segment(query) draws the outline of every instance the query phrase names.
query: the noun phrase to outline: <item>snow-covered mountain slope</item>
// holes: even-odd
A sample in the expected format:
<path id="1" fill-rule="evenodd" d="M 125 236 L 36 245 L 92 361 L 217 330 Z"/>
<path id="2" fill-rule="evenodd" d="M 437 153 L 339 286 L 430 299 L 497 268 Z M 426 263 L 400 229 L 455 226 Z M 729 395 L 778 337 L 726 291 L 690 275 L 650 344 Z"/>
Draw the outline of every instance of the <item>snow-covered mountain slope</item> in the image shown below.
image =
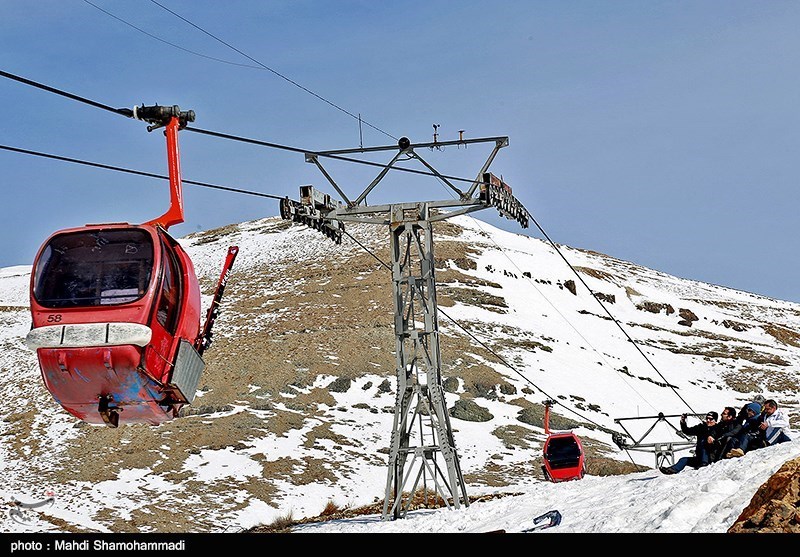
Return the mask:
<path id="1" fill-rule="evenodd" d="M 27 301 L 30 266 L 0 269 L 0 447 L 1 499 L 34 499 L 51 489 L 57 500 L 29 526 L 6 520 L 4 531 L 207 532 L 239 530 L 287 516 L 314 516 L 329 502 L 354 507 L 383 499 L 395 399 L 394 342 L 390 274 L 373 256 L 347 237 L 339 246 L 313 230 L 272 217 L 191 235 L 181 240 L 193 258 L 207 305 L 229 244 L 241 247 L 227 289 L 197 397 L 185 416 L 159 426 L 96 427 L 78 423 L 56 404 L 41 382 L 35 355 L 23 345 L 30 323 Z M 627 472 L 655 465 L 654 453 L 620 450 L 612 441 L 612 432 L 622 431 L 615 419 L 739 407 L 757 393 L 776 399 L 797 423 L 800 346 L 800 305 L 664 274 L 598 253 L 559 246 L 562 253 L 604 305 L 599 304 L 553 247 L 541 240 L 505 232 L 469 217 L 455 217 L 434 227 L 444 386 L 448 409 L 460 400 L 491 415 L 486 422 L 455 412 L 451 421 L 468 495 L 560 488 L 541 486 L 541 402 L 554 396 L 559 427 L 574 427 L 587 448 L 588 486 L 611 480 L 602 476 Z M 349 226 L 347 231 L 381 260 L 388 263 L 388 231 L 372 225 Z M 635 437 L 651 424 L 644 420 L 625 422 Z M 660 441 L 677 440 L 667 427 L 660 427 Z"/>

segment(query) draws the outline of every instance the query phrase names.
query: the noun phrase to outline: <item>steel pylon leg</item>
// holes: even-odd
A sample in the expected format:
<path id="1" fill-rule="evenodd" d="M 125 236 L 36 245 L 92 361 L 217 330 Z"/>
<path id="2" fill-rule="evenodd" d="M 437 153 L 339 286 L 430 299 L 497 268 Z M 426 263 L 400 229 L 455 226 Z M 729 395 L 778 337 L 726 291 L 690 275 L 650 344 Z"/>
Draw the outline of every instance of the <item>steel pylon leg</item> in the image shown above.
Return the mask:
<path id="1" fill-rule="evenodd" d="M 384 520 L 402 518 L 414 502 L 416 496 L 439 498 L 447 507 L 458 508 L 469 505 L 441 383 L 441 368 L 435 285 L 432 225 L 426 204 L 419 204 L 415 215 L 406 215 L 402 207 L 393 206 L 391 212 L 392 281 L 393 285 L 395 320 L 397 392 L 385 496 L 382 516 Z"/>

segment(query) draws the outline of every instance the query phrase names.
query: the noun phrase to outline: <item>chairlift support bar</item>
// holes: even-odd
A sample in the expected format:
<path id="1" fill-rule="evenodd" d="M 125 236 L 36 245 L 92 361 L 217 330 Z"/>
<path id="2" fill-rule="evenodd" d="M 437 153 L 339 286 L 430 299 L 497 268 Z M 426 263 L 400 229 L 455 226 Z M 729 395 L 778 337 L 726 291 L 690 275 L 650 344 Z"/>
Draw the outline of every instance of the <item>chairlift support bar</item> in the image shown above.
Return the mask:
<path id="1" fill-rule="evenodd" d="M 320 163 L 316 155 L 309 154 L 307 153 L 305 157 L 306 162 L 314 163 L 323 175 L 329 182 L 349 207 L 353 203 L 341 189 L 330 175 L 326 170 Z"/>
<path id="2" fill-rule="evenodd" d="M 468 196 L 443 176 L 432 166 L 415 152 L 414 151 L 413 156 L 447 186 L 460 196 L 461 200 L 468 198 Z"/>
<path id="3" fill-rule="evenodd" d="M 356 200 L 351 204 L 356 206 L 364 202 L 367 196 L 378 184 L 386 175 L 395 163 L 405 151 L 400 150 L 393 158 L 380 172 L 377 177 L 373 180 Z M 350 202 L 347 206 L 351 206 Z"/>
<path id="4" fill-rule="evenodd" d="M 359 206 L 348 208 L 341 208 L 327 213 L 325 218 L 338 220 L 343 222 L 381 224 L 386 225 L 391 224 L 391 210 L 399 207 L 406 211 L 418 210 L 420 206 L 424 205 L 431 209 L 458 208 L 444 215 L 440 214 L 432 214 L 429 218 L 433 222 L 447 219 L 457 215 L 481 210 L 486 208 L 486 204 L 477 198 L 466 202 L 457 200 L 448 200 L 413 202 L 367 206 Z"/>
<path id="5" fill-rule="evenodd" d="M 673 465 L 674 463 L 674 452 L 691 448 L 696 445 L 682 431 L 667 420 L 667 418 L 679 418 L 683 414 L 666 415 L 660 412 L 658 415 L 626 418 L 618 418 L 614 420 L 625 432 L 628 437 L 633 441 L 633 444 L 622 444 L 615 438 L 615 442 L 622 448 L 644 452 L 654 452 L 656 460 L 656 468 L 661 467 L 668 457 Z M 672 441 L 643 443 L 646 437 L 651 434 L 657 425 L 662 422 L 669 426 L 675 433 L 687 441 Z M 655 420 L 651 426 L 637 439 L 634 436 L 625 426 L 622 422 L 636 420 Z M 696 417 L 704 416 L 706 414 L 686 414 Z"/>

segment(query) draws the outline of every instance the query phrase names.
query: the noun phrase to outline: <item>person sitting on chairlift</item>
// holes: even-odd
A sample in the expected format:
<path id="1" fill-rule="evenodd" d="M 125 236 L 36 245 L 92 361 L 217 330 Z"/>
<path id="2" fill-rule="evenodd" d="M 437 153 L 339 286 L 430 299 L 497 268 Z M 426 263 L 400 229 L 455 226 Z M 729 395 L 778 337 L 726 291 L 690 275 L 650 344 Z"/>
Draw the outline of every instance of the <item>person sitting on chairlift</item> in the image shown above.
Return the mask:
<path id="1" fill-rule="evenodd" d="M 680 472 L 688 465 L 696 469 L 706 466 L 711 462 L 712 443 L 707 442 L 717 423 L 718 414 L 714 411 L 711 411 L 706 414 L 704 421 L 697 425 L 690 427 L 687 426 L 687 414 L 682 414 L 680 420 L 680 424 L 682 432 L 688 435 L 698 436 L 694 456 L 683 457 L 671 466 L 661 467 L 660 471 L 665 474 L 675 474 Z"/>

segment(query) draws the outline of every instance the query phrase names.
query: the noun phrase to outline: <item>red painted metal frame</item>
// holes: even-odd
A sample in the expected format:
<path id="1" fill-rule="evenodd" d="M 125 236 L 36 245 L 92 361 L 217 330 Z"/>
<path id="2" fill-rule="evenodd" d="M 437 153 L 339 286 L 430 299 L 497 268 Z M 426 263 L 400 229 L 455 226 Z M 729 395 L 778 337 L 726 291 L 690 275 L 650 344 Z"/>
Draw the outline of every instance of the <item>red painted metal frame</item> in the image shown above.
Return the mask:
<path id="1" fill-rule="evenodd" d="M 162 226 L 165 230 L 175 224 L 179 224 L 184 222 L 184 213 L 178 141 L 178 132 L 180 127 L 180 123 L 178 117 L 172 117 L 166 125 L 165 133 L 167 144 L 167 155 L 169 172 L 170 190 L 170 207 L 163 215 L 144 224 Z"/>

